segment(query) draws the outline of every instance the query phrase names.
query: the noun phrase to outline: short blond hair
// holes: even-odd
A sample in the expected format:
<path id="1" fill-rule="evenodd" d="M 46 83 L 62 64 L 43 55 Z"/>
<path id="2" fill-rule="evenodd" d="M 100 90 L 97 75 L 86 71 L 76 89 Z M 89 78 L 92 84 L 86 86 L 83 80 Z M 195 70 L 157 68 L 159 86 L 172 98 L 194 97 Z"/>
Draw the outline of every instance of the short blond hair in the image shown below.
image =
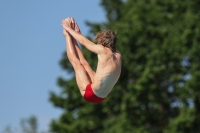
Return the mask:
<path id="1" fill-rule="evenodd" d="M 114 52 L 116 51 L 116 44 L 117 40 L 116 33 L 110 30 L 100 30 L 102 31 L 98 32 L 94 38 L 94 40 L 99 41 L 97 42 L 105 47 L 107 47 L 111 49 L 113 53 Z"/>

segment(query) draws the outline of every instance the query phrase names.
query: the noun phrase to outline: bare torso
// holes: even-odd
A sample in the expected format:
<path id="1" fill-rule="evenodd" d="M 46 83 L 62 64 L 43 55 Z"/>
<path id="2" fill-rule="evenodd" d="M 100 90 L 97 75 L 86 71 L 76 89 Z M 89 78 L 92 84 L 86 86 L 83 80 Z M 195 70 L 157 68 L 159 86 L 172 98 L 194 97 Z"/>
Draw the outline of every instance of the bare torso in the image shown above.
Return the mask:
<path id="1" fill-rule="evenodd" d="M 95 94 L 100 97 L 105 98 L 110 92 L 116 83 L 119 78 L 121 71 L 121 54 L 118 52 L 113 52 L 108 48 L 104 47 L 105 51 L 105 53 L 98 55 L 98 61 L 96 73 L 95 73 L 92 85 L 92 88 Z"/>

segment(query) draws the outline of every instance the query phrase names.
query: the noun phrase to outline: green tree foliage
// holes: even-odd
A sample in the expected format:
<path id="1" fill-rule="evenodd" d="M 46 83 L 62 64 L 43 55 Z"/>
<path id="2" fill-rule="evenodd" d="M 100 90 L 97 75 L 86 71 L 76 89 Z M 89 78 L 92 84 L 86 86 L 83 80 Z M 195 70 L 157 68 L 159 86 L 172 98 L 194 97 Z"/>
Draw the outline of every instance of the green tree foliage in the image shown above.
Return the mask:
<path id="1" fill-rule="evenodd" d="M 200 127 L 200 64 L 200 1 L 198 0 L 106 0 L 101 0 L 101 6 L 106 10 L 107 20 L 104 24 L 88 23 L 91 28 L 91 32 L 93 35 L 102 28 L 105 29 L 117 30 L 118 39 L 117 48 L 122 54 L 123 63 L 121 76 L 114 88 L 105 101 L 97 105 L 85 102 L 78 90 L 74 76 L 70 79 L 58 78 L 58 84 L 61 89 L 60 94 L 51 93 L 50 100 L 55 106 L 63 109 L 63 113 L 58 119 L 51 122 L 51 130 L 56 133 L 134 133 L 200 133 Z M 83 48 L 84 55 L 93 68 L 95 68 L 97 61 L 94 54 Z M 68 73 L 73 74 L 73 70 L 65 54 L 61 61 L 61 66 Z"/>
<path id="2" fill-rule="evenodd" d="M 26 119 L 22 119 L 20 124 L 21 124 L 22 131 L 25 133 L 37 133 L 37 118 L 34 116 L 29 117 L 31 118 Z"/>
<path id="3" fill-rule="evenodd" d="M 2 133 L 46 133 L 44 132 L 39 132 L 38 129 L 38 122 L 37 117 L 33 116 L 28 117 L 30 118 L 24 118 L 20 120 L 20 129 L 16 129 L 16 128 L 14 129 L 10 126 L 8 124 L 7 128 L 6 126 Z"/>

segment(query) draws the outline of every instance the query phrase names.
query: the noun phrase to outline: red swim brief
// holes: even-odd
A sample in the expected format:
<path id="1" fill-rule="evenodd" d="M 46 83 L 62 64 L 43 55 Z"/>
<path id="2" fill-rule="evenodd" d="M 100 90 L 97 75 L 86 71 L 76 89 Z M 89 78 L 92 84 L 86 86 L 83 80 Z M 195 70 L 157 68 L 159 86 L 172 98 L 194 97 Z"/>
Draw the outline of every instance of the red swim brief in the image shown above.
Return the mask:
<path id="1" fill-rule="evenodd" d="M 91 87 L 91 84 L 89 84 L 86 86 L 86 90 L 84 95 L 84 99 L 89 102 L 96 103 L 96 104 L 101 102 L 106 98 L 101 98 L 95 95 Z"/>

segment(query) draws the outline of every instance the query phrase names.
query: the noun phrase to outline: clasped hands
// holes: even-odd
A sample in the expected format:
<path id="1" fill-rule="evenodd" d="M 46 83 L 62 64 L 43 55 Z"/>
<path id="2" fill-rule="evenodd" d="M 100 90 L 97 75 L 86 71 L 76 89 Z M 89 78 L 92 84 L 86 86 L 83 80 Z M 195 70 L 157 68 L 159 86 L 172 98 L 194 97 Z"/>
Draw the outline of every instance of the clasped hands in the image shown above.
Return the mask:
<path id="1" fill-rule="evenodd" d="M 64 30 L 63 31 L 64 36 L 66 36 L 68 34 L 68 30 L 71 29 L 75 30 L 76 32 L 81 33 L 81 32 L 75 20 L 73 19 L 75 18 L 71 18 L 69 17 L 64 20 L 62 20 L 62 24 L 60 25 L 62 25 Z"/>

